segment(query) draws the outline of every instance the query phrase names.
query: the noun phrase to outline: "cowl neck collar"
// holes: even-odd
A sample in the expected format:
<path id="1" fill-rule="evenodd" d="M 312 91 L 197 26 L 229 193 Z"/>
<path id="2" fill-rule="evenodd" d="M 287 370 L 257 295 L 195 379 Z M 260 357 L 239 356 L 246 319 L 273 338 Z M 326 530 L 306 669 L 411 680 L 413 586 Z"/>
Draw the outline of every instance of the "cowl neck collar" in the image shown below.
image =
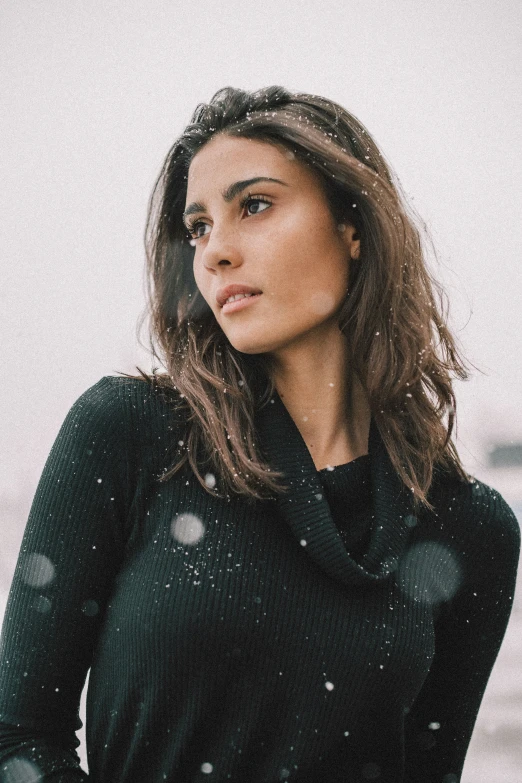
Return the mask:
<path id="1" fill-rule="evenodd" d="M 371 468 L 371 500 L 372 532 L 368 550 L 358 564 L 350 557 L 334 522 L 312 457 L 296 425 L 275 389 L 271 399 L 256 415 L 256 426 L 263 454 L 272 468 L 285 474 L 283 481 L 290 487 L 286 493 L 278 495 L 275 501 L 279 511 L 298 541 L 306 541 L 305 551 L 319 567 L 333 578 L 346 584 L 372 585 L 388 579 L 397 566 L 410 538 L 412 525 L 412 496 L 397 476 L 373 419 L 370 426 L 369 449 Z"/>

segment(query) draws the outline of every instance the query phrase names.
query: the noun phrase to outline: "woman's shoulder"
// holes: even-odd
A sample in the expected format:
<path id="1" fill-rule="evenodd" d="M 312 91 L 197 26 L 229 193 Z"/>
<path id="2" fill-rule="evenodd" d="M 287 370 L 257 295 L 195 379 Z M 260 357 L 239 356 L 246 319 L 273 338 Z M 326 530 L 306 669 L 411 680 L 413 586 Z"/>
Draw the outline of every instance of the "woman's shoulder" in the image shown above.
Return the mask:
<path id="1" fill-rule="evenodd" d="M 110 457 L 113 463 L 126 466 L 127 476 L 136 476 L 140 472 L 160 474 L 174 457 L 177 443 L 184 435 L 187 414 L 180 394 L 157 379 L 137 376 L 118 376 L 106 375 L 89 387 L 77 398 L 68 412 L 53 446 L 53 451 L 75 455 L 79 462 L 83 459 L 102 461 Z"/>
<path id="2" fill-rule="evenodd" d="M 167 411 L 171 413 L 182 410 L 183 404 L 181 396 L 166 380 L 167 376 L 156 376 L 106 375 L 83 392 L 73 404 L 72 409 L 79 411 L 95 411 L 109 418 L 115 415 L 134 412 L 142 416 L 166 415 Z"/>
<path id="3" fill-rule="evenodd" d="M 138 444 L 146 445 L 172 439 L 175 430 L 181 428 L 187 418 L 181 395 L 174 388 L 169 388 L 165 380 L 158 381 L 157 377 L 119 375 L 119 376 L 106 375 L 84 391 L 75 401 L 69 411 L 63 426 L 66 430 L 74 429 L 79 436 L 85 438 L 96 435 L 98 440 L 101 437 L 108 442 L 126 442 L 128 448 L 138 448 Z"/>
<path id="4" fill-rule="evenodd" d="M 430 491 L 429 500 L 433 507 L 433 513 L 438 522 L 475 539 L 480 536 L 484 545 L 500 545 L 517 552 L 520 550 L 521 531 L 519 523 L 511 507 L 497 490 L 472 476 L 467 480 L 456 477 L 438 474 Z"/>

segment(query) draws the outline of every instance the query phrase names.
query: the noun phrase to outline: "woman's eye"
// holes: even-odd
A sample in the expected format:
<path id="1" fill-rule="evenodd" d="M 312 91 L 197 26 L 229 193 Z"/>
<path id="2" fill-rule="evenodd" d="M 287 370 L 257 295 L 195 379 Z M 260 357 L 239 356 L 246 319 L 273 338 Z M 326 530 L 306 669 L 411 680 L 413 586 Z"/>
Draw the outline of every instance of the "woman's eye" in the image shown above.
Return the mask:
<path id="1" fill-rule="evenodd" d="M 241 207 L 246 210 L 248 215 L 254 215 L 263 212 L 272 205 L 272 202 L 263 197 L 248 197 L 241 203 Z M 187 227 L 188 233 L 193 240 L 196 240 L 205 236 L 209 233 L 211 228 L 209 224 L 201 221 L 197 221 Z"/>
<path id="2" fill-rule="evenodd" d="M 263 198 L 255 197 L 251 197 L 247 199 L 244 205 L 250 214 L 257 214 L 264 211 L 271 206 L 271 202 L 270 202 Z"/>
<path id="3" fill-rule="evenodd" d="M 208 224 L 201 222 L 197 222 L 190 226 L 188 230 L 191 237 L 196 239 L 201 237 L 208 233 L 205 229 L 209 229 Z"/>

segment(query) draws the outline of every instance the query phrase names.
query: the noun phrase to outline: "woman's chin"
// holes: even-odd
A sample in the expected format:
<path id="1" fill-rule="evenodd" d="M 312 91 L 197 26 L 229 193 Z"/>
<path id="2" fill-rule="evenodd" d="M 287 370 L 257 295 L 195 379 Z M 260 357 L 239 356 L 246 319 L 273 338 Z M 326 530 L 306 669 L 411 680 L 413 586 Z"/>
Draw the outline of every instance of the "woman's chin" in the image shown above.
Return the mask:
<path id="1" fill-rule="evenodd" d="M 259 339 L 259 335 L 250 337 L 244 334 L 242 335 L 227 335 L 228 340 L 234 349 L 243 354 L 258 354 L 271 352 L 279 347 L 279 342 L 264 340 Z"/>
<path id="2" fill-rule="evenodd" d="M 239 352 L 245 354 L 254 355 L 256 354 L 267 353 L 269 349 L 263 345 L 258 343 L 248 342 L 250 343 L 240 341 L 234 342 L 230 341 L 231 345 Z"/>

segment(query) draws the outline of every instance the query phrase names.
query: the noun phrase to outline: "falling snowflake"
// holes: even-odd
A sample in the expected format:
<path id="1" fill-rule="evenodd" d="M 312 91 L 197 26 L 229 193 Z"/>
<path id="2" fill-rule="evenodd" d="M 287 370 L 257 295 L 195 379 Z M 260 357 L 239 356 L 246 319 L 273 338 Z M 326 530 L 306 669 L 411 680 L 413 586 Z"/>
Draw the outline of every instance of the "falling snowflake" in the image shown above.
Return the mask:
<path id="1" fill-rule="evenodd" d="M 45 614 L 51 610 L 52 606 L 50 599 L 44 596 L 39 595 L 34 601 L 32 605 L 34 610 L 40 613 Z"/>
<path id="2" fill-rule="evenodd" d="M 19 758 L 15 756 L 7 759 L 2 766 L 2 780 L 6 783 L 36 783 L 43 779 L 42 775 L 39 769 L 36 765 L 24 758 Z"/>
<path id="3" fill-rule="evenodd" d="M 174 539 L 183 544 L 193 545 L 199 542 L 205 533 L 205 527 L 202 521 L 196 516 L 190 513 L 181 513 L 174 518 L 171 525 L 171 533 Z"/>
<path id="4" fill-rule="evenodd" d="M 98 613 L 99 609 L 97 602 L 94 600 L 88 600 L 84 602 L 82 608 L 82 612 L 86 615 L 90 617 L 94 616 Z"/>
<path id="5" fill-rule="evenodd" d="M 207 473 L 204 478 L 205 486 L 211 489 L 214 488 L 216 484 L 216 479 L 213 473 Z"/>
<path id="6" fill-rule="evenodd" d="M 427 541 L 415 545 L 410 548 L 402 559 L 398 571 L 398 580 L 401 590 L 415 600 L 433 605 L 451 599 L 457 591 L 462 581 L 462 575 L 456 552 L 449 548 L 435 541 Z"/>
<path id="7" fill-rule="evenodd" d="M 21 577 L 25 583 L 31 587 L 38 588 L 46 586 L 54 579 L 55 573 L 55 567 L 49 558 L 44 555 L 35 553 L 27 556 L 26 560 L 22 565 L 22 572 Z"/>

